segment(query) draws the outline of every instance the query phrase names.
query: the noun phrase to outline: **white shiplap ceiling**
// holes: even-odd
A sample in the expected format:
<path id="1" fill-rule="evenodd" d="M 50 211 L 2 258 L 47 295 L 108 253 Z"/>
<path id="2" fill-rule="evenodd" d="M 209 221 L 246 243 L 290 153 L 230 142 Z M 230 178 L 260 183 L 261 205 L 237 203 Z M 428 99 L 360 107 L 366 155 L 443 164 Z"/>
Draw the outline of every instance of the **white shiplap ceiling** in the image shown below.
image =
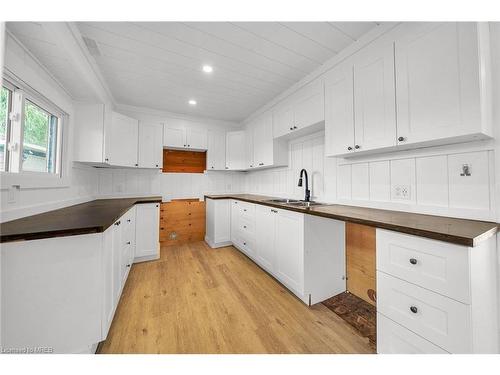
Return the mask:
<path id="1" fill-rule="evenodd" d="M 76 24 L 82 36 L 97 46 L 97 50 L 91 49 L 93 58 L 116 102 L 124 104 L 231 121 L 241 121 L 265 104 L 341 51 L 378 24 L 374 22 L 134 22 L 80 22 Z M 37 36 L 30 34 L 36 27 L 22 23 L 15 27 L 11 27 L 12 32 L 45 64 L 62 83 L 68 85 L 67 89 L 75 95 L 75 78 L 68 75 L 61 66 L 52 61 Z M 209 76 L 200 70 L 204 64 L 213 65 L 214 71 Z M 195 99 L 198 103 L 194 108 L 188 105 L 188 99 Z"/>

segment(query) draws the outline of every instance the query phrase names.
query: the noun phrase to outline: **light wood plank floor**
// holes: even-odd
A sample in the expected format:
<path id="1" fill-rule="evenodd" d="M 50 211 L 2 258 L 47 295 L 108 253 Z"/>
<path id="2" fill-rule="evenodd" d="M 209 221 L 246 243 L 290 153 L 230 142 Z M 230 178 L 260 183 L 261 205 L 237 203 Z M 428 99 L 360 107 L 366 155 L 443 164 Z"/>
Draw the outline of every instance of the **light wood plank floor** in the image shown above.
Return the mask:
<path id="1" fill-rule="evenodd" d="M 322 304 L 308 307 L 291 294 L 279 283 L 233 247 L 210 249 L 203 241 L 180 246 L 162 247 L 160 260 L 133 265 L 107 339 L 100 347 L 100 353 L 372 353 L 367 339 L 362 337 L 349 325 Z"/>

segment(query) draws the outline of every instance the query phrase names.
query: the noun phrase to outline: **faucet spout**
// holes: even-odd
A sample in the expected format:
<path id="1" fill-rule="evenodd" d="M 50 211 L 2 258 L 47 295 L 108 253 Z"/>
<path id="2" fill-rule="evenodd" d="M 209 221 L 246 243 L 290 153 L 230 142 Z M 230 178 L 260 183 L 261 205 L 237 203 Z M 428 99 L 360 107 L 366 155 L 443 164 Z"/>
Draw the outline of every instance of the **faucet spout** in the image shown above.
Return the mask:
<path id="1" fill-rule="evenodd" d="M 300 172 L 299 180 L 298 185 L 300 187 L 302 186 L 303 178 L 304 175 L 305 179 L 305 199 L 303 199 L 307 202 L 311 201 L 310 200 L 311 193 L 308 186 L 308 175 L 306 170 L 304 169 L 303 168 Z"/>

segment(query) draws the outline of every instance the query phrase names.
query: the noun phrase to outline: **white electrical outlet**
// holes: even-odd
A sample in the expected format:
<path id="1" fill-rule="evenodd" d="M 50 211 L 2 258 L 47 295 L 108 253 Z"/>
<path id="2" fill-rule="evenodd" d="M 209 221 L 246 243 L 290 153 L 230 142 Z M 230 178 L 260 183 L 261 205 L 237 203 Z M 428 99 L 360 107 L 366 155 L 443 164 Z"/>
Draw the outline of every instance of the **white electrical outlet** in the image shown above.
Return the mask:
<path id="1" fill-rule="evenodd" d="M 394 198 L 404 200 L 410 200 L 411 198 L 411 187 L 408 185 L 398 185 L 394 186 Z"/>

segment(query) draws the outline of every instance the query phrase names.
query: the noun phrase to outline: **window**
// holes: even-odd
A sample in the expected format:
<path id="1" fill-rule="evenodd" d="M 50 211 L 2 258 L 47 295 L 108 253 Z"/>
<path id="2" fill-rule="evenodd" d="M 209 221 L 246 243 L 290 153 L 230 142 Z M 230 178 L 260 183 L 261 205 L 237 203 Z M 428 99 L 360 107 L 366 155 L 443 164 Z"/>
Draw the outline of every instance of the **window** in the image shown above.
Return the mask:
<path id="1" fill-rule="evenodd" d="M 9 114 L 11 110 L 11 105 L 12 91 L 6 88 L 2 86 L 0 94 L 0 171 L 6 171 L 6 165 L 8 162 L 6 156 L 6 151 L 8 135 L 9 119 Z"/>
<path id="2" fill-rule="evenodd" d="M 58 126 L 59 120 L 57 116 L 51 114 L 35 104 L 28 100 L 25 100 L 24 109 L 23 144 L 22 171 L 58 173 L 57 162 Z"/>
<path id="3" fill-rule="evenodd" d="M 58 109 L 45 101 L 42 97 L 26 92 L 4 80 L 5 84 L 1 89 L 0 114 L 0 171 L 12 173 L 42 173 L 47 176 L 61 177 L 61 149 L 62 115 Z"/>

